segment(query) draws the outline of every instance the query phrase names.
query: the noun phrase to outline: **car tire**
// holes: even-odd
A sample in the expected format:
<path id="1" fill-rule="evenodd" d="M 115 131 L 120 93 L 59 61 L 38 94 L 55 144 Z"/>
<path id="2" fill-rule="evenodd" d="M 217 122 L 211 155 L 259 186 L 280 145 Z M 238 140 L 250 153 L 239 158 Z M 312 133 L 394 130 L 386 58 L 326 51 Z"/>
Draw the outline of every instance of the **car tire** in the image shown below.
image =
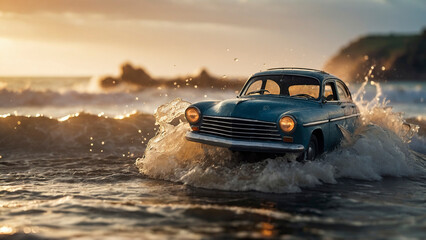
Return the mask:
<path id="1" fill-rule="evenodd" d="M 316 136 L 314 135 L 312 135 L 309 142 L 308 147 L 299 157 L 297 160 L 300 161 L 314 161 L 319 154 L 318 141 Z"/>

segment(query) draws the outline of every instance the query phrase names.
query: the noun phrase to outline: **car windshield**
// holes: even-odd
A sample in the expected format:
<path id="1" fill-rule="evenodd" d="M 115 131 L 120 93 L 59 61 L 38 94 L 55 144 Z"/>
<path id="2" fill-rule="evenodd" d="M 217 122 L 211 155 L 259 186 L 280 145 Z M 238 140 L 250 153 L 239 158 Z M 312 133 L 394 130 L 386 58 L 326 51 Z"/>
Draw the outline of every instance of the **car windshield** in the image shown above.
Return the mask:
<path id="1" fill-rule="evenodd" d="M 278 76 L 263 76 L 255 77 L 249 80 L 246 85 L 241 92 L 241 96 L 258 95 L 273 95 L 286 96 L 298 98 L 318 99 L 320 91 L 320 86 L 318 80 L 314 78 L 301 76 L 286 75 L 282 76 L 280 75 Z"/>

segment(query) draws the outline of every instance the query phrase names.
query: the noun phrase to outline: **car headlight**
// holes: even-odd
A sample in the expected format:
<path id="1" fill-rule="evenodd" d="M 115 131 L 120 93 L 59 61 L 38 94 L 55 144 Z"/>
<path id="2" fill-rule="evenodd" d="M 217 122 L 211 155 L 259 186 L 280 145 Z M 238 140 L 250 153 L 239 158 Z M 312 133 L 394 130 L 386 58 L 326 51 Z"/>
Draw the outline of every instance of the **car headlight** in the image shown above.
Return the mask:
<path id="1" fill-rule="evenodd" d="M 295 128 L 296 124 L 295 120 L 292 117 L 288 116 L 284 116 L 280 119 L 279 123 L 280 127 L 284 132 L 288 133 L 292 132 Z"/>
<path id="2" fill-rule="evenodd" d="M 200 112 L 198 108 L 194 107 L 188 107 L 185 112 L 185 116 L 187 120 L 190 124 L 194 124 L 198 122 L 200 119 Z"/>

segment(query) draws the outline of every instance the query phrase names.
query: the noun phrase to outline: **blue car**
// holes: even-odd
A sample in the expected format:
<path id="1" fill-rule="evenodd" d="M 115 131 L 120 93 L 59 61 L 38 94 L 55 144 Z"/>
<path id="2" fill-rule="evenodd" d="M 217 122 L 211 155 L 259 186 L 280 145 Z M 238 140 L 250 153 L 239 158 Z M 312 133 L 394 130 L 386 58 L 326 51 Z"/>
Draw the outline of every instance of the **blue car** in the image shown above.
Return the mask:
<path id="1" fill-rule="evenodd" d="M 236 98 L 220 101 L 204 101 L 192 104 L 185 110 L 185 116 L 190 125 L 191 129 L 186 135 L 187 140 L 215 146 L 224 147 L 236 152 L 258 152 L 280 154 L 291 152 L 296 153 L 304 160 L 312 160 L 322 153 L 333 149 L 339 144 L 344 134 L 353 132 L 359 123 L 360 112 L 352 100 L 351 93 L 343 81 L 332 75 L 320 70 L 301 68 L 275 68 L 255 74 L 249 78 Z"/>

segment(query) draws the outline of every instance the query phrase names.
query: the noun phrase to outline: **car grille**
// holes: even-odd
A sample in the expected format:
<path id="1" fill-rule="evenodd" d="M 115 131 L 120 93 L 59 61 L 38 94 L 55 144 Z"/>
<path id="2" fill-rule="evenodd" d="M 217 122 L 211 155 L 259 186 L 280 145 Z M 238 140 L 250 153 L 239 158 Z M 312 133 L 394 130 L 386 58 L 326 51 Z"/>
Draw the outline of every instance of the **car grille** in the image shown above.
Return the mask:
<path id="1" fill-rule="evenodd" d="M 276 123 L 272 122 L 261 121 L 248 119 L 227 117 L 222 117 L 204 116 L 202 124 L 200 128 L 199 132 L 209 134 L 226 137 L 233 138 L 253 140 L 260 140 L 281 141 L 281 137 L 276 125 Z"/>

